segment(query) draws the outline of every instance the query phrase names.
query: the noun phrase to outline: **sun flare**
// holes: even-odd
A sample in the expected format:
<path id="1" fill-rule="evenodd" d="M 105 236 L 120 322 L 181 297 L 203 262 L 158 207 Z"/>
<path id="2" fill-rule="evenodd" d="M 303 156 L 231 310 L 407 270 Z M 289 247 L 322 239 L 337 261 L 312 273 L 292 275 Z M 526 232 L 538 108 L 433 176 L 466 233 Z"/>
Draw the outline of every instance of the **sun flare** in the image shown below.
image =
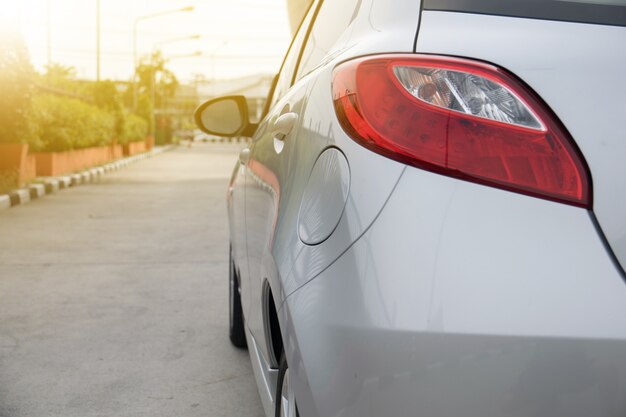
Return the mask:
<path id="1" fill-rule="evenodd" d="M 10 30 L 14 30 L 18 29 L 20 24 L 21 18 L 21 2 L 17 1 L 5 0 L 0 0 L 0 31 L 5 32 Z"/>

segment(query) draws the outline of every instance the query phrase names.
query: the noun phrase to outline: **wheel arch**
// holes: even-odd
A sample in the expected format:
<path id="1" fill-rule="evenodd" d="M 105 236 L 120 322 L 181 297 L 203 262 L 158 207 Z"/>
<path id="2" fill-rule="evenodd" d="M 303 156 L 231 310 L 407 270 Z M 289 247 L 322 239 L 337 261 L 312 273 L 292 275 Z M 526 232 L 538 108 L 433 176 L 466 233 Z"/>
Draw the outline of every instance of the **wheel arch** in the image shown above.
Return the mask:
<path id="1" fill-rule="evenodd" d="M 263 285 L 263 304 L 264 328 L 267 344 L 268 359 L 271 368 L 278 369 L 281 355 L 284 349 L 282 335 L 278 318 L 278 312 L 276 306 L 275 300 L 269 281 L 265 278 Z"/>

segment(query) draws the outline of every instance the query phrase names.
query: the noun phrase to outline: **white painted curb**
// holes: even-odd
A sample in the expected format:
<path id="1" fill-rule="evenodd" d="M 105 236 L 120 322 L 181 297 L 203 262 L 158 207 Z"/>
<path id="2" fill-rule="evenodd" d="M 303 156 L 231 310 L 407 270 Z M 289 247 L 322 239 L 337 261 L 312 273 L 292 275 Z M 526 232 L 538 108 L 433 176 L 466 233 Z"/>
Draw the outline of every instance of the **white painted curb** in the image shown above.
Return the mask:
<path id="1" fill-rule="evenodd" d="M 72 184 L 72 180 L 70 176 L 62 176 L 64 177 L 59 177 L 59 184 L 61 189 L 69 188 Z"/>
<path id="2" fill-rule="evenodd" d="M 10 194 L 11 200 L 11 204 L 12 206 L 26 203 L 30 201 L 30 193 L 29 189 L 19 189 L 12 191 Z"/>
<path id="3" fill-rule="evenodd" d="M 48 179 L 44 181 L 45 190 L 47 194 L 58 192 L 60 188 L 60 181 L 56 179 Z"/>
<path id="4" fill-rule="evenodd" d="M 28 186 L 29 191 L 31 200 L 32 199 L 38 198 L 44 196 L 46 192 L 45 190 L 45 186 L 42 184 L 32 184 Z"/>
<path id="5" fill-rule="evenodd" d="M 0 195 L 0 209 L 6 209 L 11 207 L 11 203 L 10 196 L 8 195 Z"/>

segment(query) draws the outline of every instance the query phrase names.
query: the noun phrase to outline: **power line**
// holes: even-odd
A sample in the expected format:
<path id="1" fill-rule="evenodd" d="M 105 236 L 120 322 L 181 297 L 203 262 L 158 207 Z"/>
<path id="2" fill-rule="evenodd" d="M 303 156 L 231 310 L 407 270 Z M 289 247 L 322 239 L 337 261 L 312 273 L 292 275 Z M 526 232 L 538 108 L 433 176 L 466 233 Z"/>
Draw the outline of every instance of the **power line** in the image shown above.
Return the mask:
<path id="1" fill-rule="evenodd" d="M 279 59 L 283 58 L 284 54 L 262 54 L 264 55 L 257 54 L 253 55 L 247 54 L 214 54 L 210 56 L 206 55 L 201 55 L 194 57 L 197 59 L 213 59 L 220 60 L 224 59 L 228 60 L 237 59 L 237 60 L 248 59 L 252 60 L 259 59 Z M 94 52 L 92 49 L 82 48 L 70 48 L 63 47 L 59 48 L 55 48 L 55 52 L 64 52 L 65 55 L 92 57 Z M 132 57 L 132 51 L 110 50 L 104 50 L 100 53 L 103 55 L 125 57 Z"/>

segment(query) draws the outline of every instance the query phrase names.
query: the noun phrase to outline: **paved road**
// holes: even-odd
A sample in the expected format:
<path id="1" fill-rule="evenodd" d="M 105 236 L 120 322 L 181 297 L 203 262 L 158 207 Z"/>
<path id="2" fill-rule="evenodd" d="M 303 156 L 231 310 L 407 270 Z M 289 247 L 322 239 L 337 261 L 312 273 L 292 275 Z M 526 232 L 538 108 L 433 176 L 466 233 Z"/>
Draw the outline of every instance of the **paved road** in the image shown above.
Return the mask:
<path id="1" fill-rule="evenodd" d="M 247 353 L 230 347 L 227 334 L 227 232 L 225 197 L 227 181 L 237 155 L 238 145 L 202 145 L 177 149 L 137 163 L 104 177 L 100 183 L 76 187 L 14 209 L 0 211 L 0 417 L 77 416 L 165 416 L 169 417 L 198 416 L 262 416 L 262 412 Z"/>

